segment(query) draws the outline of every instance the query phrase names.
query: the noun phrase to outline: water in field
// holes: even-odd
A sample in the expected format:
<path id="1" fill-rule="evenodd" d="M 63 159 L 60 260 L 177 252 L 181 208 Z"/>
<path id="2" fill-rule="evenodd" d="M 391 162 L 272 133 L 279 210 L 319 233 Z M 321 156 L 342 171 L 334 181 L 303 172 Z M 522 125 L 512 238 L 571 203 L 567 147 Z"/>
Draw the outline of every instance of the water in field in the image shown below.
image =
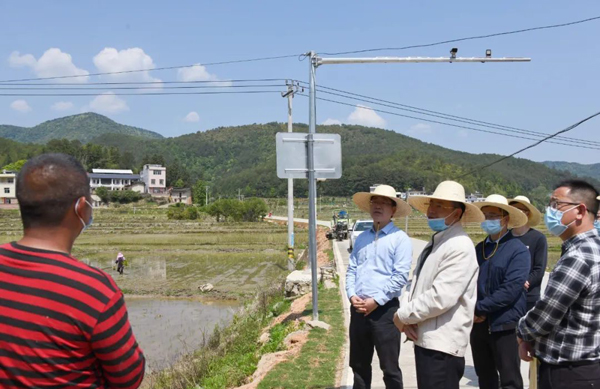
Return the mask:
<path id="1" fill-rule="evenodd" d="M 185 299 L 172 299 L 141 297 L 126 297 L 126 304 L 128 309 L 129 317 L 136 338 L 146 357 L 148 367 L 153 371 L 167 367 L 184 354 L 188 354 L 198 349 L 213 331 L 216 325 L 225 325 L 230 322 L 237 307 L 237 303 L 219 301 L 214 303 Z"/>

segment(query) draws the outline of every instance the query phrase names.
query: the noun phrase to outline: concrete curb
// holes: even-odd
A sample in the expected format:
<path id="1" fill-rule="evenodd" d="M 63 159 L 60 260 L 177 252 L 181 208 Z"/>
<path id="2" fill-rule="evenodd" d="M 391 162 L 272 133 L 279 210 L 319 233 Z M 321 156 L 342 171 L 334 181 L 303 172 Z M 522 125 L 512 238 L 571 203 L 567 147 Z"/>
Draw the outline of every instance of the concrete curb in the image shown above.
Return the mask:
<path id="1" fill-rule="evenodd" d="M 345 286 L 345 277 L 346 271 L 338 245 L 334 243 L 333 245 L 334 257 L 339 278 L 340 294 L 341 295 L 344 313 L 344 322 L 345 328 L 349 328 L 349 322 L 350 318 L 349 316 L 350 304 L 346 295 Z M 336 383 L 336 387 L 340 389 L 352 389 L 353 381 L 351 378 L 351 374 L 349 364 L 349 346 L 348 333 L 346 333 L 346 340 L 344 346 L 343 368 L 340 380 L 341 381 Z"/>

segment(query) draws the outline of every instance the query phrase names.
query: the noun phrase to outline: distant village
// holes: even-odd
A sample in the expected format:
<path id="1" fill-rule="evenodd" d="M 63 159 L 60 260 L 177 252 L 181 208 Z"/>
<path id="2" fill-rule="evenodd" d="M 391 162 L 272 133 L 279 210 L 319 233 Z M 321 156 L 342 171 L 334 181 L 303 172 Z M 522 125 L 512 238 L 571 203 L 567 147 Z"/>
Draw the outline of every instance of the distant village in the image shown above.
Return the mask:
<path id="1" fill-rule="evenodd" d="M 105 205 L 100 198 L 95 193 L 97 189 L 103 187 L 110 191 L 120 191 L 129 190 L 143 194 L 147 194 L 154 198 L 164 199 L 169 203 L 177 203 L 192 204 L 192 192 L 190 188 L 175 188 L 166 186 L 166 178 L 167 174 L 166 167 L 156 164 L 145 164 L 140 174 L 134 174 L 132 170 L 122 169 L 92 169 L 92 173 L 88 173 L 92 195 L 92 203 L 93 207 L 100 207 Z M 0 206 L 16 206 L 18 203 L 16 196 L 16 179 L 17 173 L 12 171 L 3 170 L 0 174 Z"/>

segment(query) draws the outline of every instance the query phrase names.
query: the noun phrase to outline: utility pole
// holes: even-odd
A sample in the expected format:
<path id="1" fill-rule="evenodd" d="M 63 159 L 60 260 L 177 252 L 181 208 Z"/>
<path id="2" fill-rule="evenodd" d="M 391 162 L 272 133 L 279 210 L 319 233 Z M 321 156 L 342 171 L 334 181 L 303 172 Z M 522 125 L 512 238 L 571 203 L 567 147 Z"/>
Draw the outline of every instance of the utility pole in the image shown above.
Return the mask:
<path id="1" fill-rule="evenodd" d="M 309 253 L 312 275 L 312 298 L 313 320 L 318 320 L 317 272 L 316 219 L 315 201 L 316 197 L 316 185 L 314 163 L 314 135 L 316 131 L 316 70 L 320 65 L 337 64 L 382 63 L 456 63 L 515 62 L 530 62 L 531 58 L 492 58 L 492 51 L 488 49 L 485 53 L 485 57 L 479 57 L 461 58 L 456 56 L 458 49 L 453 47 L 450 51 L 450 57 L 431 58 L 427 57 L 386 57 L 364 58 L 320 58 L 313 50 L 304 54 L 309 60 L 309 132 L 307 138 L 307 153 L 309 200 Z"/>
<path id="2" fill-rule="evenodd" d="M 206 198 L 205 205 L 208 205 L 209 201 L 209 193 L 208 195 L 209 186 L 205 186 L 206 192 Z"/>
<path id="3" fill-rule="evenodd" d="M 295 268 L 294 243 L 294 222 L 293 217 L 294 211 L 293 200 L 294 202 L 293 187 L 293 179 L 288 177 L 288 197 L 287 201 L 288 209 L 288 270 L 292 272 Z M 299 84 L 292 81 L 286 81 L 287 88 L 287 92 L 282 92 L 282 97 L 287 98 L 288 106 L 288 131 L 289 133 L 293 132 L 292 107 L 292 101 L 295 94 L 299 91 L 304 91 L 304 88 L 299 86 Z"/>

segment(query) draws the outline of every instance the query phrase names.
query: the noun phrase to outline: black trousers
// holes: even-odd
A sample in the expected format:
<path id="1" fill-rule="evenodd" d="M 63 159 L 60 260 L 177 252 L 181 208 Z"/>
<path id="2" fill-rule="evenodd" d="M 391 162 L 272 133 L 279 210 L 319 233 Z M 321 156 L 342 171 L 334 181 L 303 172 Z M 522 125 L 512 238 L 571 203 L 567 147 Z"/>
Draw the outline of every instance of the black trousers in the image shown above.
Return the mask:
<path id="1" fill-rule="evenodd" d="M 479 380 L 479 389 L 523 389 L 523 382 L 520 370 L 520 359 L 518 353 L 518 345 L 515 330 L 492 332 L 490 335 L 488 322 L 487 319 L 484 323 L 474 324 L 471 334 L 471 346 L 473 357 L 475 370 Z"/>
<path id="2" fill-rule="evenodd" d="M 398 299 L 394 299 L 386 304 L 377 308 L 368 316 L 358 312 L 351 305 L 350 340 L 350 365 L 354 374 L 354 389 L 371 389 L 372 371 L 372 360 L 375 349 L 378 355 L 385 385 L 387 389 L 403 389 L 402 374 L 399 366 L 400 344 L 401 340 L 400 333 L 393 323 L 393 316 L 397 310 L 399 305 Z"/>
<path id="3" fill-rule="evenodd" d="M 415 345 L 415 355 L 417 379 L 417 385 L 419 389 L 459 389 L 460 380 L 464 373 L 465 365 L 465 361 L 464 357 L 458 357 L 443 352 L 422 348 Z"/>
<path id="4" fill-rule="evenodd" d="M 600 363 L 585 365 L 553 365 L 541 362 L 539 368 L 539 383 L 538 388 L 543 389 L 585 389 L 600 388 Z"/>

